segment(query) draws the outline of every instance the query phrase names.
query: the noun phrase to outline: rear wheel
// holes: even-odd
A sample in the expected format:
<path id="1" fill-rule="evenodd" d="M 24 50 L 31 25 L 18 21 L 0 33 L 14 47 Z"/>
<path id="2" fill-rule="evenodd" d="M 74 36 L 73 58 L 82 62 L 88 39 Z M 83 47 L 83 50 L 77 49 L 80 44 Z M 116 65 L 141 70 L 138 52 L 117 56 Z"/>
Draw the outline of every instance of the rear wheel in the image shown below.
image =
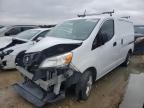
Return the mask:
<path id="1" fill-rule="evenodd" d="M 130 62 L 131 54 L 132 53 L 128 52 L 126 59 L 123 63 L 122 66 L 128 67 L 126 66 L 128 66 Z"/>
<path id="2" fill-rule="evenodd" d="M 90 95 L 92 87 L 93 79 L 92 74 L 93 73 L 89 71 L 85 71 L 80 80 L 76 86 L 76 94 L 78 99 L 83 100 L 87 100 Z"/>

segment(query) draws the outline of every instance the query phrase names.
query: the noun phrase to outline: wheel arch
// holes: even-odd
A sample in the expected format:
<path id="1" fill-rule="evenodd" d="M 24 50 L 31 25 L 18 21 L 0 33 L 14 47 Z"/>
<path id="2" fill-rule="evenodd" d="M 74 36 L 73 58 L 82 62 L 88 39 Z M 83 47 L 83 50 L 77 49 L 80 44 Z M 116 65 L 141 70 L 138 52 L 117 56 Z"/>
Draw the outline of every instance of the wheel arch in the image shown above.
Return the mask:
<path id="1" fill-rule="evenodd" d="M 131 55 L 133 53 L 132 49 L 129 49 L 130 50 L 128 51 Z"/>
<path id="2" fill-rule="evenodd" d="M 97 76 L 97 71 L 95 67 L 90 67 L 88 68 L 83 72 L 90 71 L 92 72 L 93 82 L 96 80 Z"/>
<path id="3" fill-rule="evenodd" d="M 131 49 L 129 49 L 128 54 L 129 52 L 132 56 L 133 53 L 133 50 Z"/>

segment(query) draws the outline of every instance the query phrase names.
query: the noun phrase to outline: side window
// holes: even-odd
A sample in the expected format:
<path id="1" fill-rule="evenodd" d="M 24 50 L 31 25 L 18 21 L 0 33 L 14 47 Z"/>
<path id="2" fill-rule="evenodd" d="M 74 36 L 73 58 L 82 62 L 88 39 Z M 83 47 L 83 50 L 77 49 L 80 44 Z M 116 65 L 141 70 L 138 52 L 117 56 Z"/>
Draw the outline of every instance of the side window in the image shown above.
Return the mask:
<path id="1" fill-rule="evenodd" d="M 39 39 L 37 38 L 44 38 L 49 31 L 48 29 L 47 31 L 45 31 L 36 36 L 33 40 L 35 41 Z"/>
<path id="2" fill-rule="evenodd" d="M 110 19 L 112 20 L 108 20 L 104 22 L 99 31 L 96 37 L 93 42 L 92 49 L 92 50 L 102 45 L 103 45 L 110 40 L 111 40 L 114 35 L 114 20 Z"/>
<path id="3" fill-rule="evenodd" d="M 16 35 L 21 32 L 21 28 L 20 27 L 16 27 L 11 29 L 5 33 L 5 36 Z"/>

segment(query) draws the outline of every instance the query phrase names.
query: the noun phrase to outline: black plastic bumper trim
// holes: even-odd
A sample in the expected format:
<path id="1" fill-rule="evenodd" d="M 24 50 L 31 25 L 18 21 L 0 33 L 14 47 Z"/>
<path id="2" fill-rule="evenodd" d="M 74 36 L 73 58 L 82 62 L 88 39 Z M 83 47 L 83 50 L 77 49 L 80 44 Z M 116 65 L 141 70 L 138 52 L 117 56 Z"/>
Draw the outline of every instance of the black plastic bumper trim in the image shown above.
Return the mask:
<path id="1" fill-rule="evenodd" d="M 14 84 L 13 86 L 16 91 L 24 98 L 31 103 L 38 107 L 41 107 L 45 105 L 46 103 L 34 96 L 29 92 L 23 88 L 20 84 Z"/>

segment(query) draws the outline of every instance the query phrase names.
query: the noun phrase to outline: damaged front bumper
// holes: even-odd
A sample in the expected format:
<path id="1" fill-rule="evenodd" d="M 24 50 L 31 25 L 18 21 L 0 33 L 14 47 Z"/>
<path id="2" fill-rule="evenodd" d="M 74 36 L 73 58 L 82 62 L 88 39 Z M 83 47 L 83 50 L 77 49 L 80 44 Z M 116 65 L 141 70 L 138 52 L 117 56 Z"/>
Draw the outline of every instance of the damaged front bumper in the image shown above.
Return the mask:
<path id="1" fill-rule="evenodd" d="M 13 85 L 15 90 L 24 98 L 28 101 L 39 107 L 46 105 L 45 104 L 44 100 L 43 102 L 42 99 L 43 92 L 40 92 L 42 91 L 37 88 L 32 87 L 35 89 L 30 88 L 30 85 L 29 87 L 22 84 L 15 84 Z M 38 93 L 33 93 L 36 92 Z"/>
<path id="2" fill-rule="evenodd" d="M 39 79 L 35 81 L 32 80 L 34 75 L 26 70 L 22 67 L 20 66 L 16 66 L 16 67 L 24 77 L 26 77 L 27 80 L 24 81 L 24 83 L 15 84 L 14 87 L 17 92 L 23 97 L 30 102 L 39 107 L 41 107 L 48 103 L 50 103 L 55 102 L 64 98 L 65 98 L 65 89 L 61 90 L 61 86 L 65 81 L 65 88 L 75 83 L 79 80 L 81 74 L 79 72 L 75 72 L 71 70 L 69 70 L 65 73 L 67 74 L 61 74 L 57 76 L 56 76 L 51 79 L 45 81 L 41 79 Z M 51 90 L 50 87 L 53 87 Z"/>
<path id="3" fill-rule="evenodd" d="M 58 94 L 58 93 L 57 89 L 59 89 L 55 87 L 60 86 L 61 83 L 67 79 L 68 78 L 64 76 L 66 75 L 62 74 L 60 75 L 52 78 L 52 79 L 45 81 L 41 79 L 36 80 L 38 81 L 33 81 L 34 83 L 38 85 L 42 88 L 47 91 L 49 89 L 47 88 L 53 85 L 55 86 L 54 89 L 54 93 L 57 94 Z M 18 66 L 16 66 L 16 67 L 22 75 L 28 78 L 28 79 L 32 80 L 34 75 L 26 70 L 22 67 Z M 70 76 L 73 74 L 73 70 L 72 72 L 71 70 L 67 72 L 67 75 Z"/>
<path id="4" fill-rule="evenodd" d="M 31 103 L 38 107 L 41 107 L 48 103 L 52 103 L 65 98 L 65 94 L 63 93 L 60 94 L 56 96 L 54 93 L 47 93 L 39 87 L 33 83 L 21 83 L 19 84 L 14 84 L 13 86 L 16 91 L 24 98 Z"/>
<path id="5" fill-rule="evenodd" d="M 4 56 L 1 60 L 0 58 L 1 61 L 0 62 L 1 69 L 5 70 L 8 69 L 14 69 L 15 67 L 15 61 L 14 63 L 15 59 L 15 55 L 6 55 L 8 56 Z"/>
<path id="6" fill-rule="evenodd" d="M 5 69 L 3 70 L 8 69 L 14 69 L 15 67 L 15 62 L 14 64 L 15 58 L 17 56 L 10 54 L 12 52 L 1 52 L 0 55 L 0 69 Z M 10 51 L 12 51 L 11 49 Z"/>

